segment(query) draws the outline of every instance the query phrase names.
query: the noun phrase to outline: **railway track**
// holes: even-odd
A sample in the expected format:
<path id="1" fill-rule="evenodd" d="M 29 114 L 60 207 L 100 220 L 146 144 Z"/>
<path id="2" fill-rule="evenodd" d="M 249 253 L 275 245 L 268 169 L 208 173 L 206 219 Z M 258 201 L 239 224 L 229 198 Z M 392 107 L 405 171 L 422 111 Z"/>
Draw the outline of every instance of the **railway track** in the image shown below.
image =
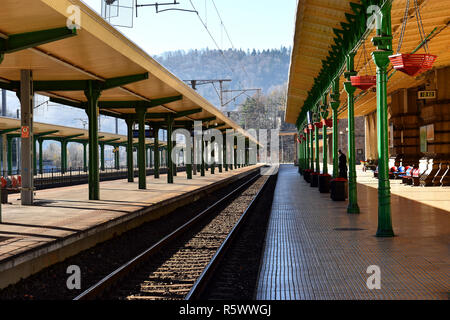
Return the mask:
<path id="1" fill-rule="evenodd" d="M 248 213 L 268 181 L 267 176 L 256 175 L 242 183 L 241 185 L 201 212 L 189 221 L 111 273 L 76 297 L 74 300 L 108 299 L 131 300 L 165 300 L 196 299 L 200 295 L 234 237 L 238 232 Z"/>

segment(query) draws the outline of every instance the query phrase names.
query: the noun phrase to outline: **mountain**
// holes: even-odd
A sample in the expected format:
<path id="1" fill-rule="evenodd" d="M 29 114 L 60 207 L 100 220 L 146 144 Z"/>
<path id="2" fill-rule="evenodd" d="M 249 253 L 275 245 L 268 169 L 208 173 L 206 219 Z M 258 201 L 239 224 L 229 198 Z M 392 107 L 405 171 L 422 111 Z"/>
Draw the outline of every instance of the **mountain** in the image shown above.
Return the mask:
<path id="1" fill-rule="evenodd" d="M 263 94 L 268 94 L 275 88 L 286 83 L 288 79 L 288 73 L 291 49 L 284 46 L 279 49 L 255 50 L 241 50 L 229 49 L 224 51 L 205 49 L 185 51 L 177 51 L 167 52 L 154 57 L 157 61 L 179 78 L 185 80 L 232 79 L 232 82 L 224 82 L 224 90 L 250 89 L 261 88 Z M 204 97 L 216 106 L 220 106 L 220 100 L 218 92 L 219 88 L 219 83 L 215 84 L 216 89 L 210 84 L 198 86 L 197 91 Z M 233 110 L 237 108 L 245 99 L 247 95 L 243 94 L 226 108 Z M 225 93 L 223 98 L 224 102 L 232 100 L 239 92 Z M 251 96 L 256 92 L 246 93 Z"/>

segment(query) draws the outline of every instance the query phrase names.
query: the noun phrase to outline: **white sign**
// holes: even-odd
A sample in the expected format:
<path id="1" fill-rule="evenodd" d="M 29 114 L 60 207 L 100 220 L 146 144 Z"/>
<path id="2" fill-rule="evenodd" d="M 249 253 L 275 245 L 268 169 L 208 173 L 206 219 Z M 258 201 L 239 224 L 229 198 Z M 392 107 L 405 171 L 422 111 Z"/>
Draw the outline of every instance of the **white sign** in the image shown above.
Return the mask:
<path id="1" fill-rule="evenodd" d="M 436 97 L 436 91 L 418 91 L 418 99 L 435 99 Z"/>

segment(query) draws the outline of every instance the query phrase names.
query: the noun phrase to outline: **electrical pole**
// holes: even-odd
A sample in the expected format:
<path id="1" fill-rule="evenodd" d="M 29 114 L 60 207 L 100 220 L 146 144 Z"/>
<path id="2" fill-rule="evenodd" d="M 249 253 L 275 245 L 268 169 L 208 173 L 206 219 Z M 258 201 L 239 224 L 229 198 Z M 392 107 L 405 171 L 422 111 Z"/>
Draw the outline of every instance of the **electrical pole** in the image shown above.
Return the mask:
<path id="1" fill-rule="evenodd" d="M 182 80 L 191 84 L 192 89 L 197 90 L 197 86 L 208 84 L 212 84 L 220 100 L 221 112 L 226 112 L 224 107 L 237 98 L 244 94 L 248 92 L 253 91 L 261 92 L 261 88 L 253 89 L 249 89 L 227 90 L 223 90 L 223 82 L 231 82 L 231 79 L 214 79 L 200 80 L 197 79 L 193 80 Z M 225 102 L 223 93 L 238 93 L 233 97 Z M 219 90 L 215 87 L 214 83 L 219 83 Z M 228 118 L 230 116 L 229 111 L 227 114 Z"/>

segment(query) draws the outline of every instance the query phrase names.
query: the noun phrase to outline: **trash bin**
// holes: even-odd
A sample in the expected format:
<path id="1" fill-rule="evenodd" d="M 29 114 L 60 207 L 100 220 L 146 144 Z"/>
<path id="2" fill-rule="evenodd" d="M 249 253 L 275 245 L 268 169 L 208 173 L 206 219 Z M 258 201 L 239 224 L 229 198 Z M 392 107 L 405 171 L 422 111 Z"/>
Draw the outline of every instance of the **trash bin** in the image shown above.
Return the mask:
<path id="1" fill-rule="evenodd" d="M 331 180 L 330 185 L 330 196 L 332 200 L 337 201 L 345 201 L 347 197 L 347 185 L 347 179 L 343 178 L 336 178 Z"/>
<path id="2" fill-rule="evenodd" d="M 8 190 L 6 188 L 2 188 L 1 191 L 1 203 L 3 204 L 7 204 L 8 202 Z"/>
<path id="3" fill-rule="evenodd" d="M 331 176 L 328 174 L 320 174 L 319 177 L 319 192 L 322 193 L 329 193 L 330 191 L 330 184 Z"/>
<path id="4" fill-rule="evenodd" d="M 310 186 L 313 187 L 318 187 L 319 173 L 313 172 L 309 175 L 311 176 L 310 179 Z"/>

